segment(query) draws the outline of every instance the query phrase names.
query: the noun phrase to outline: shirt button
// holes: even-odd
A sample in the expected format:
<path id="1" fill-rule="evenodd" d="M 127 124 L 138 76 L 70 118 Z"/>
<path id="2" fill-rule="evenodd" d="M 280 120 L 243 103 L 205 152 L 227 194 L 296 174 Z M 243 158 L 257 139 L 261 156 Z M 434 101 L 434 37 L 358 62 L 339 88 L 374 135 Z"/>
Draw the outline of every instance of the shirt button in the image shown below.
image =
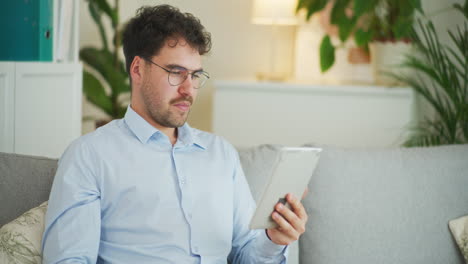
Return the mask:
<path id="1" fill-rule="evenodd" d="M 180 183 L 183 185 L 185 184 L 185 180 L 183 178 Z"/>
<path id="2" fill-rule="evenodd" d="M 192 220 L 192 214 L 191 213 L 188 215 L 190 220 L 191 218 Z"/>
<path id="3" fill-rule="evenodd" d="M 196 246 L 194 248 L 193 247 L 194 253 L 198 253 L 198 247 Z"/>

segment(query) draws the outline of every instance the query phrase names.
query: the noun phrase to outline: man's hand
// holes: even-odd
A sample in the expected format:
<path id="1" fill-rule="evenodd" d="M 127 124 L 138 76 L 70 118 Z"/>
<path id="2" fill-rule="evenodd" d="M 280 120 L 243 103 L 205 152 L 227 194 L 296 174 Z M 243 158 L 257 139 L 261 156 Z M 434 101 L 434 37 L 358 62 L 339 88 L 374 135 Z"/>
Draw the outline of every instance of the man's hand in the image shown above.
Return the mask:
<path id="1" fill-rule="evenodd" d="M 308 217 L 304 207 L 299 199 L 290 193 L 288 193 L 286 197 L 287 201 L 291 206 L 292 210 L 291 210 L 279 202 L 275 207 L 275 210 L 272 214 L 272 219 L 280 226 L 274 229 L 267 229 L 267 234 L 270 239 L 276 244 L 281 245 L 288 245 L 293 242 L 299 239 L 300 235 L 301 235 L 305 232 L 305 228 Z M 308 191 L 307 189 L 304 193 L 302 198 L 304 198 Z"/>

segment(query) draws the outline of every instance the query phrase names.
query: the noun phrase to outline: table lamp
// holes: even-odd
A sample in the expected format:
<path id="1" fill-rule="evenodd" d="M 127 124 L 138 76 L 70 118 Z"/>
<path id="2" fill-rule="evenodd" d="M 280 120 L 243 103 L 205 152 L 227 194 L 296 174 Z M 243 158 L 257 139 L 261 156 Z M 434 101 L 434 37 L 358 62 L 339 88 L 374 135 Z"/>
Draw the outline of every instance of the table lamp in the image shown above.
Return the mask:
<path id="1" fill-rule="evenodd" d="M 297 24 L 297 19 L 295 12 L 297 4 L 297 0 L 254 0 L 253 4 L 252 23 L 262 25 L 271 25 L 271 34 L 270 57 L 270 72 L 266 73 L 258 73 L 257 78 L 261 80 L 280 81 L 284 81 L 286 78 L 286 74 L 277 71 L 278 62 L 275 59 L 276 57 L 278 37 L 278 26 L 289 26 Z"/>

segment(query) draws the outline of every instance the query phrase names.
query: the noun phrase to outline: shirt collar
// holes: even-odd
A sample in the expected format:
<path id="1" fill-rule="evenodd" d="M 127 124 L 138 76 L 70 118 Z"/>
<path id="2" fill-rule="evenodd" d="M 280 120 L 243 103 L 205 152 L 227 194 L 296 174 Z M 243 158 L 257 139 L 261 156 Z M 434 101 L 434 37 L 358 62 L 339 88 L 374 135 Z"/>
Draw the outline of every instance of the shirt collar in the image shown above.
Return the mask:
<path id="1" fill-rule="evenodd" d="M 143 144 L 146 144 L 151 137 L 155 134 L 161 132 L 150 124 L 142 117 L 132 109 L 130 105 L 128 105 L 124 120 L 130 129 L 137 137 Z M 184 125 L 178 128 L 178 142 L 175 144 L 181 144 L 185 146 L 191 145 L 195 145 L 203 149 L 206 149 L 206 145 L 193 129 L 186 123 Z"/>
<path id="2" fill-rule="evenodd" d="M 187 122 L 184 125 L 178 128 L 178 139 L 181 143 L 182 144 L 187 146 L 189 145 L 193 145 L 197 146 L 202 149 L 206 150 L 206 145 L 198 135 L 197 131 L 189 126 Z"/>
<path id="3" fill-rule="evenodd" d="M 160 131 L 151 125 L 132 109 L 130 105 L 127 108 L 126 114 L 125 115 L 124 120 L 130 129 L 137 137 L 141 142 L 145 144 L 155 133 L 160 133 Z"/>

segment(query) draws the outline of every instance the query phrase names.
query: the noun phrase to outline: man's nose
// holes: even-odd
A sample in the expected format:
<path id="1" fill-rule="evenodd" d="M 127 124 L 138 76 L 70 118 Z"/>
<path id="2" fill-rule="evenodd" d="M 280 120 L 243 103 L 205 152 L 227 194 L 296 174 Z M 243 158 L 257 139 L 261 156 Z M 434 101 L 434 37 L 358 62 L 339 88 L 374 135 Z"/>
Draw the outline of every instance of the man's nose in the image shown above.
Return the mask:
<path id="1" fill-rule="evenodd" d="M 195 86 L 195 84 L 190 74 L 189 73 L 187 77 L 179 86 L 179 91 L 181 94 L 188 95 L 192 96 L 195 90 L 194 84 Z"/>

